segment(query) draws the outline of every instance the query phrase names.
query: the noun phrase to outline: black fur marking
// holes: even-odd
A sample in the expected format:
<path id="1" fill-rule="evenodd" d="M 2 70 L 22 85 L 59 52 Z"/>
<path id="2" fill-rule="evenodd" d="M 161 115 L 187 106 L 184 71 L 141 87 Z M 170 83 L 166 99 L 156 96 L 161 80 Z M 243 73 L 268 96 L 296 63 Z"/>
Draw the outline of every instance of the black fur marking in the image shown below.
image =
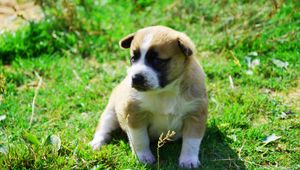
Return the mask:
<path id="1" fill-rule="evenodd" d="M 133 51 L 133 56 L 131 56 L 130 61 L 130 63 L 131 65 L 139 60 L 141 56 L 140 50 L 138 49 L 137 49 Z"/>
<path id="2" fill-rule="evenodd" d="M 162 59 L 158 57 L 159 55 L 158 51 L 157 53 L 153 48 L 150 48 L 147 52 L 145 57 L 146 61 L 146 65 L 150 67 L 158 74 L 159 82 L 159 83 L 161 87 L 165 87 L 168 83 L 167 76 L 168 66 L 168 62 L 169 64 L 170 59 Z"/>

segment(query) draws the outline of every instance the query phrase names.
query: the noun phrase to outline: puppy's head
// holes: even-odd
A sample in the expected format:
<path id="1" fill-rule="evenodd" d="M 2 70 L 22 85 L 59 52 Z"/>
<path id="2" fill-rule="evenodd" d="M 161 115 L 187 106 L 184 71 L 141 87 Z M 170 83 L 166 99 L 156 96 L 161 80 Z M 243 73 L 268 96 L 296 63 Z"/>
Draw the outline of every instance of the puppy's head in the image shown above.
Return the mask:
<path id="1" fill-rule="evenodd" d="M 139 91 L 145 91 L 158 89 L 163 88 L 178 78 L 183 73 L 188 60 L 192 56 L 195 51 L 194 45 L 190 39 L 184 34 L 169 28 L 161 26 L 153 26 L 144 28 L 123 38 L 119 43 L 122 48 L 130 48 L 130 53 L 131 57 L 130 60 L 131 66 L 128 71 L 128 75 L 131 80 L 131 86 Z"/>

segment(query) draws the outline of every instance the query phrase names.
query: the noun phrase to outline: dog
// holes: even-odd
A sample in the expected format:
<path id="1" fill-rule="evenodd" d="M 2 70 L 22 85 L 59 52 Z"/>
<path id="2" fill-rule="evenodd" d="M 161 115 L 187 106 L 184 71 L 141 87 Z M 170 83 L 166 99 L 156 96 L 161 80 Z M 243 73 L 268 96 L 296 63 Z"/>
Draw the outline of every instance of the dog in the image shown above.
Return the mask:
<path id="1" fill-rule="evenodd" d="M 123 81 L 113 90 L 108 103 L 101 117 L 93 139 L 90 144 L 94 150 L 99 149 L 110 137 L 110 133 L 120 127 L 127 133 L 131 148 L 138 158 L 140 162 L 151 164 L 155 162 L 155 158 L 151 152 L 149 144 L 151 139 L 157 139 L 163 132 L 165 135 L 168 130 L 175 131 L 174 139 L 182 138 L 182 147 L 179 159 L 179 166 L 186 168 L 195 168 L 201 165 L 198 156 L 201 142 L 205 132 L 206 123 L 208 111 L 208 101 L 205 83 L 205 73 L 195 57 L 196 50 L 195 46 L 189 37 L 185 34 L 164 26 L 150 26 L 128 35 L 119 41 L 120 48 L 126 49 L 130 49 L 130 62 L 131 66 L 127 71 L 127 75 Z"/>

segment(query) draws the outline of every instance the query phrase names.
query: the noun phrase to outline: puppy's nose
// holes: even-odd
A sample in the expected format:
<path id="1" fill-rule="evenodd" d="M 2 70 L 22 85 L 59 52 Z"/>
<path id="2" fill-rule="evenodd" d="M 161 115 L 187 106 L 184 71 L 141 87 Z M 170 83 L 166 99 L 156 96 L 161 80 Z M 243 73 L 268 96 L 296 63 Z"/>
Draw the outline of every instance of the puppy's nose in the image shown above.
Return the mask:
<path id="1" fill-rule="evenodd" d="M 139 86 L 143 86 L 145 83 L 145 77 L 141 74 L 137 74 L 132 77 L 132 82 L 133 86 L 137 86 L 135 85 Z"/>

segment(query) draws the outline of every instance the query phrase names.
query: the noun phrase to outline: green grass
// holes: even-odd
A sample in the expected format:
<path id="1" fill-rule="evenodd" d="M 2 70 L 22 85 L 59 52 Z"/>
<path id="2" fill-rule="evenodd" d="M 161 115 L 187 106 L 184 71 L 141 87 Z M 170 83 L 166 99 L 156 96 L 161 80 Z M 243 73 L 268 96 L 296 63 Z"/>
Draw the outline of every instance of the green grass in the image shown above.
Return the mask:
<path id="1" fill-rule="evenodd" d="M 299 86 L 300 66 L 300 5 L 298 1 L 277 2 L 277 9 L 272 1 L 207 1 L 176 1 L 166 0 L 159 3 L 151 0 L 140 0 L 135 3 L 131 1 L 65 1 L 54 3 L 50 1 L 41 1 L 46 17 L 43 21 L 33 22 L 14 33 L 3 33 L 0 37 L 0 115 L 6 115 L 5 119 L 0 121 L 0 169 L 126 169 L 156 169 L 156 165 L 150 166 L 142 165 L 132 156 L 125 133 L 119 132 L 115 133 L 111 142 L 95 153 L 86 145 L 92 138 L 98 120 L 108 100 L 111 91 L 123 78 L 129 65 L 129 52 L 118 48 L 118 41 L 127 34 L 145 26 L 161 24 L 188 33 L 197 46 L 199 60 L 202 64 L 207 76 L 207 84 L 210 101 L 209 106 L 209 117 L 206 134 L 201 147 L 200 159 L 202 163 L 202 169 L 300 169 L 300 122 L 299 104 L 288 101 L 289 94 L 294 93 Z M 160 149 L 160 169 L 178 169 L 177 164 L 181 143 L 177 141 L 168 143 Z M 30 126 L 30 120 L 33 100 L 39 79 L 36 74 L 42 76 L 42 84 L 36 97 L 34 120 Z M 248 68 L 245 56 L 260 60 L 260 64 L 252 69 L 253 75 L 246 74 Z M 57 135 L 61 141 L 60 150 L 55 150 L 47 137 Z M 263 140 L 274 133 L 282 138 L 264 145 Z M 289 63 L 288 68 L 279 68 L 271 60 L 276 59 Z M 233 80 L 235 89 L 230 88 L 229 75 Z M 152 145 L 153 153 L 156 153 L 156 140 Z M 285 119 L 280 118 L 283 112 L 289 113 Z M 257 52 L 258 56 L 248 55 L 252 52 Z"/>

